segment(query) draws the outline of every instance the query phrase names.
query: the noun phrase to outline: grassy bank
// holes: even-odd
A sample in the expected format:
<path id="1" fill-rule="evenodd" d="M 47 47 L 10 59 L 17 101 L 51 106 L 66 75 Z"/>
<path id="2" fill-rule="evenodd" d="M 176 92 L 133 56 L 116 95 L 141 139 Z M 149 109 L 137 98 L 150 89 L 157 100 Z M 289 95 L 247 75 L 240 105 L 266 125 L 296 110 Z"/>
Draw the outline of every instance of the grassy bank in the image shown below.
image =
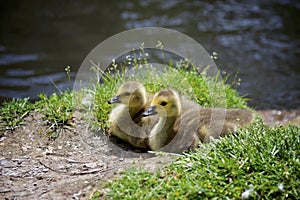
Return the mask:
<path id="1" fill-rule="evenodd" d="M 244 198 L 261 199 L 294 199 L 299 198 L 300 160 L 300 150 L 299 127 L 293 126 L 272 128 L 264 126 L 258 118 L 249 128 L 240 130 L 238 135 L 231 135 L 211 143 L 201 145 L 197 150 L 180 155 L 172 164 L 154 172 L 149 172 L 140 168 L 129 169 L 118 178 L 102 186 L 99 191 L 94 193 L 93 199 L 103 198 L 112 199 L 215 199 L 223 198 L 234 199 Z M 66 126 L 72 126 L 73 111 L 83 110 L 92 130 L 105 132 L 108 126 L 108 115 L 112 108 L 107 102 L 115 93 L 120 84 L 128 80 L 137 80 L 144 84 L 148 92 L 153 94 L 160 89 L 170 87 L 176 90 L 205 107 L 247 108 L 247 99 L 241 97 L 233 87 L 235 83 L 228 83 L 226 77 L 222 79 L 219 73 L 214 77 L 207 77 L 204 70 L 200 71 L 196 67 L 192 67 L 187 63 L 183 63 L 179 66 L 171 66 L 166 69 L 155 70 L 150 67 L 136 63 L 135 67 L 130 69 L 121 67 L 117 73 L 101 71 L 100 66 L 93 65 L 92 69 L 99 75 L 99 80 L 94 80 L 90 86 L 79 92 L 72 91 L 60 92 L 48 96 L 43 94 L 39 95 L 40 99 L 32 104 L 27 98 L 21 99 L 15 99 L 2 105 L 0 109 L 1 115 L 0 121 L 1 129 L 12 131 L 22 125 L 24 118 L 31 112 L 40 112 L 50 128 L 45 133 L 53 140 L 60 134 L 60 130 Z"/>
<path id="2" fill-rule="evenodd" d="M 219 72 L 213 77 L 205 75 L 205 69 L 200 70 L 194 66 L 190 67 L 189 63 L 183 63 L 179 66 L 175 66 L 171 64 L 168 68 L 162 69 L 151 68 L 151 66 L 146 63 L 145 65 L 136 64 L 136 66 L 130 69 L 124 68 L 112 75 L 110 71 L 106 72 L 101 71 L 100 66 L 94 65 L 92 68 L 96 73 L 101 75 L 101 81 L 99 81 L 91 87 L 90 92 L 94 102 L 91 108 L 91 116 L 93 115 L 95 120 L 96 118 L 98 122 L 91 127 L 96 128 L 101 128 L 101 130 L 106 130 L 107 126 L 108 115 L 112 107 L 106 103 L 107 101 L 116 94 L 118 87 L 123 83 L 129 80 L 135 80 L 143 83 L 146 88 L 147 93 L 151 95 L 162 89 L 168 88 L 172 88 L 178 91 L 179 93 L 193 100 L 203 107 L 215 107 L 238 108 L 247 108 L 247 98 L 240 96 L 237 91 L 232 87 L 239 82 L 227 83 L 228 76 L 222 77 Z"/>
<path id="3" fill-rule="evenodd" d="M 247 129 L 240 131 L 238 135 L 231 135 L 211 143 L 201 145 L 196 151 L 187 153 L 177 158 L 172 164 L 154 172 L 148 172 L 142 169 L 132 169 L 125 172 L 120 178 L 111 181 L 104 186 L 108 192 L 104 193 L 97 191 L 92 199 L 96 199 L 104 194 L 107 199 L 242 199 L 295 199 L 299 198 L 300 162 L 300 139 L 299 135 L 300 131 L 299 127 L 293 126 L 272 128 L 266 127 L 259 121 Z"/>
<path id="4" fill-rule="evenodd" d="M 103 186 L 99 191 L 94 193 L 93 199 L 103 198 L 112 199 L 217 199 L 221 198 L 228 199 L 295 199 L 299 197 L 299 187 L 298 183 L 300 176 L 298 168 L 300 163 L 299 159 L 300 153 L 299 127 L 293 126 L 272 128 L 264 126 L 262 120 L 258 119 L 251 127 L 239 131 L 238 135 L 232 135 L 208 144 L 201 145 L 196 151 L 187 153 L 177 158 L 171 165 L 153 172 L 146 171 L 141 168 L 128 169 L 121 177 L 111 181 Z M 148 76 L 146 72 L 144 76 L 136 79 L 144 83 L 148 92 L 153 92 L 165 87 L 174 87 L 184 95 L 188 96 L 201 105 L 205 107 L 247 108 L 246 99 L 242 97 L 232 88 L 233 84 L 226 83 L 226 78 L 221 81 L 209 78 L 202 74 L 198 75 L 196 69 L 186 71 L 184 67 L 174 71 L 168 71 L 167 79 L 171 84 L 161 78 L 157 80 L 154 76 Z M 192 94 L 185 88 L 192 88 Z M 117 80 L 124 78 L 122 74 Z M 100 96 L 106 92 L 101 92 Z"/>

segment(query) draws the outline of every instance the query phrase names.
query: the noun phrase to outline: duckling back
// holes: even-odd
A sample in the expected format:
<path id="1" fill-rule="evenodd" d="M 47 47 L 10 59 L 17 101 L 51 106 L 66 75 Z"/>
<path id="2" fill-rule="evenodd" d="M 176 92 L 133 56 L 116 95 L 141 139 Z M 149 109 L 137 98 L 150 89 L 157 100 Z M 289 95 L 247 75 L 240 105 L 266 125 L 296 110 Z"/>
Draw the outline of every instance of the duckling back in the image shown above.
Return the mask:
<path id="1" fill-rule="evenodd" d="M 217 138 L 225 136 L 231 133 L 236 133 L 238 128 L 245 127 L 251 124 L 255 118 L 255 114 L 250 111 L 245 109 L 237 109 L 215 108 L 200 108 L 200 114 L 201 118 L 199 127 L 198 132 L 199 141 L 204 142 L 209 142 L 213 138 Z"/>

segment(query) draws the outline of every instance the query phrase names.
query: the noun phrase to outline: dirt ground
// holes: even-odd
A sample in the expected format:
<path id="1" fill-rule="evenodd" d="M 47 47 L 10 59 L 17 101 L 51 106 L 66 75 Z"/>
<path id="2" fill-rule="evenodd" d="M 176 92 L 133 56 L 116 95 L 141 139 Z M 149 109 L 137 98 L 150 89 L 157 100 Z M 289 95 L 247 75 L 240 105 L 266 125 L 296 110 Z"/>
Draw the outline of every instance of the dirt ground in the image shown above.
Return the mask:
<path id="1" fill-rule="evenodd" d="M 133 166 L 140 166 L 148 170 L 153 170 L 166 164 L 171 162 L 172 158 L 156 156 L 152 154 L 133 149 L 117 140 L 112 140 L 100 133 L 95 133 L 89 130 L 87 123 L 79 112 L 74 113 L 74 126 L 62 130 L 56 140 L 49 140 L 45 133 L 49 127 L 43 119 L 41 114 L 32 112 L 24 119 L 25 124 L 13 131 L 1 131 L 0 136 L 0 199 L 88 199 L 93 192 L 102 184 L 108 180 L 112 180 L 116 176 L 124 169 Z M 269 110 L 267 111 L 258 111 L 267 125 L 273 125 L 286 124 L 290 121 L 294 123 L 300 124 L 300 110 L 284 111 Z"/>

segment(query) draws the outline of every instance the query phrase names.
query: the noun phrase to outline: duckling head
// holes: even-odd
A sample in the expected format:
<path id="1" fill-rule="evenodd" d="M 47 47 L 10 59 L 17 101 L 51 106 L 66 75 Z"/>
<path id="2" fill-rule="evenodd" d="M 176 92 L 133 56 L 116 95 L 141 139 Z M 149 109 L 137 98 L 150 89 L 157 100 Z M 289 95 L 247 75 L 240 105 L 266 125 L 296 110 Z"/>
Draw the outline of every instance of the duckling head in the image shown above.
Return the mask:
<path id="1" fill-rule="evenodd" d="M 129 81 L 125 83 L 118 89 L 117 95 L 112 98 L 108 101 L 109 104 L 113 104 L 118 103 L 126 105 L 130 107 L 140 107 L 145 105 L 147 100 L 146 99 L 146 90 L 144 86 L 140 83 L 136 81 Z"/>
<path id="2" fill-rule="evenodd" d="M 170 89 L 164 89 L 155 94 L 152 100 L 151 105 L 143 114 L 143 116 L 158 115 L 164 117 L 176 117 L 181 113 L 181 109 L 180 100 L 177 93 L 174 91 Z"/>

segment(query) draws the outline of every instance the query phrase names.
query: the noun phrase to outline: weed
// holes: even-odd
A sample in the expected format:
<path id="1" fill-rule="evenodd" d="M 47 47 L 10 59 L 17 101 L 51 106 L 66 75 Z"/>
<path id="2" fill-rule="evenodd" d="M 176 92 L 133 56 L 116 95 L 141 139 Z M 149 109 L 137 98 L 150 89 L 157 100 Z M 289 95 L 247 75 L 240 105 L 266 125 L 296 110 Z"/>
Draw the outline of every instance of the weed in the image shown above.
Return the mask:
<path id="1" fill-rule="evenodd" d="M 49 123 L 50 127 L 48 130 L 48 135 L 52 138 L 56 138 L 58 135 L 60 129 L 67 125 L 71 125 L 71 120 L 73 116 L 72 114 L 73 104 L 72 98 L 73 94 L 68 90 L 63 93 L 64 92 L 60 92 L 60 94 L 54 93 L 50 96 L 48 97 L 44 94 L 40 94 L 39 96 L 40 100 L 36 102 L 37 109 L 40 113 L 44 114 L 44 118 L 43 119 L 45 120 Z"/>
<path id="2" fill-rule="evenodd" d="M 3 126 L 7 129 L 13 130 L 18 126 L 23 124 L 23 118 L 34 108 L 33 104 L 29 101 L 29 98 L 24 98 L 22 99 L 12 99 L 11 101 L 7 101 L 3 103 L 2 107 L 0 109 L 1 116 L 0 121 Z"/>

